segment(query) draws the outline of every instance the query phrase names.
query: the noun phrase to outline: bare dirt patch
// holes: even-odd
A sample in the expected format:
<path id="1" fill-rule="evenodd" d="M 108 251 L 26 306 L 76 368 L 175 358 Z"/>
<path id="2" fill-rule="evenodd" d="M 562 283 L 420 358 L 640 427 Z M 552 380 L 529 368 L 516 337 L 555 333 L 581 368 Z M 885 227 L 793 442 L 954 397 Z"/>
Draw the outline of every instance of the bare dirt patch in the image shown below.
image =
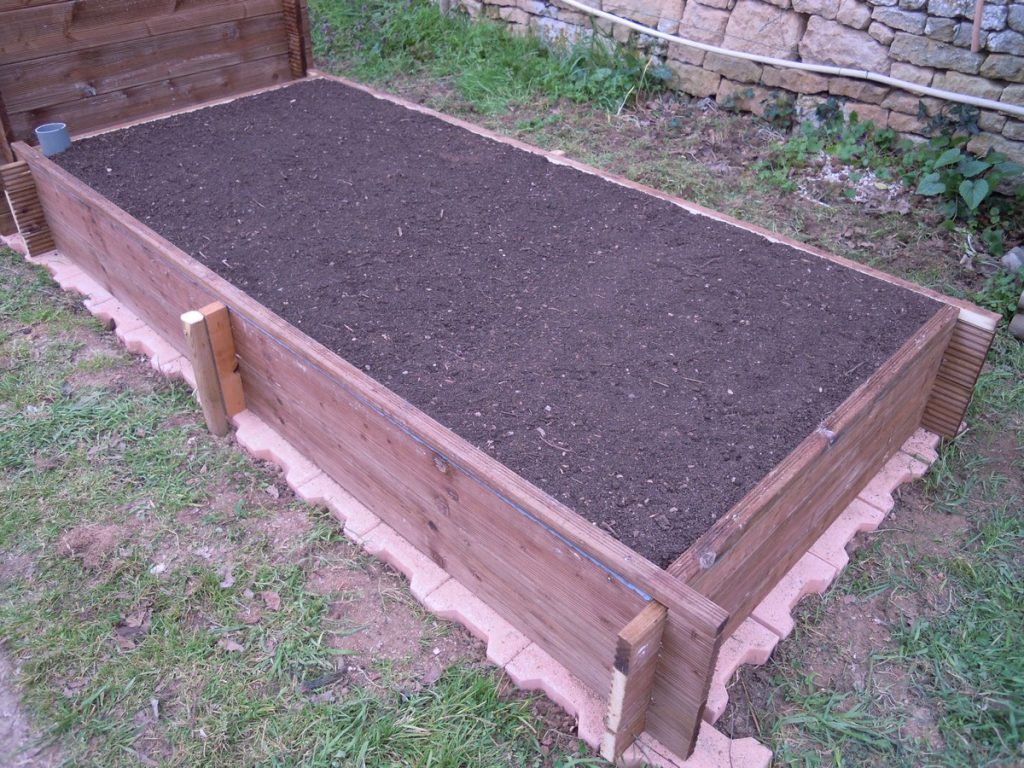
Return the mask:
<path id="1" fill-rule="evenodd" d="M 80 560 L 83 566 L 90 569 L 98 568 L 128 537 L 128 532 L 122 525 L 102 524 L 84 524 L 66 531 L 59 539 L 57 545 L 59 554 Z"/>
<path id="2" fill-rule="evenodd" d="M 21 708 L 15 681 L 16 671 L 4 653 L 0 652 L 0 764 L 8 768 L 48 768 L 59 765 L 62 761 L 62 756 L 57 748 L 50 746 L 38 746 L 38 734 L 34 729 L 30 720 Z"/>

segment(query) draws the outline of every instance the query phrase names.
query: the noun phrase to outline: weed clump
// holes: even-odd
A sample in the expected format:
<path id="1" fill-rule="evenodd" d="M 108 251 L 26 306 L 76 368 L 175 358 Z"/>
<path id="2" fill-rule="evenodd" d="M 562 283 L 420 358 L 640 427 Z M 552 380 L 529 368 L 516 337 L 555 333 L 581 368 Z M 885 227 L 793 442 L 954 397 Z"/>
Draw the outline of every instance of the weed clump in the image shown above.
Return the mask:
<path id="1" fill-rule="evenodd" d="M 315 55 L 343 65 L 345 70 L 360 78 L 378 80 L 400 73 L 409 74 L 419 72 L 450 80 L 462 98 L 480 113 L 500 112 L 515 103 L 531 103 L 541 98 L 594 104 L 607 111 L 618 111 L 666 89 L 672 72 L 667 68 L 596 34 L 581 35 L 576 41 L 547 42 L 532 36 L 516 36 L 499 23 L 472 19 L 463 14 L 445 15 L 430 0 L 311 0 Z"/>

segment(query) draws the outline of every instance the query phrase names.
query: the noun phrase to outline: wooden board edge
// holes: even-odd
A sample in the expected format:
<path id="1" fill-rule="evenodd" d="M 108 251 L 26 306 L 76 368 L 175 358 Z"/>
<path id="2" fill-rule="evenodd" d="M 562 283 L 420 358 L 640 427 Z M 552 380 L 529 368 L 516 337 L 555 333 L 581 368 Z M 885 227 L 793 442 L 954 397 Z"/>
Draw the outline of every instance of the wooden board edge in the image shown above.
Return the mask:
<path id="1" fill-rule="evenodd" d="M 609 534 L 589 524 L 582 517 L 471 444 L 275 314 L 248 295 L 194 259 L 26 143 L 17 141 L 13 146 L 18 157 L 44 172 L 36 175 L 40 184 L 52 177 L 99 210 L 120 220 L 168 265 L 212 287 L 230 311 L 257 324 L 284 346 L 300 351 L 315 366 L 343 384 L 350 395 L 432 449 L 443 460 L 516 505 L 585 558 L 601 565 L 610 577 L 622 581 L 644 597 L 662 602 L 677 614 L 681 610 L 713 635 L 728 617 L 719 606 L 672 577 Z"/>
<path id="2" fill-rule="evenodd" d="M 964 321 L 980 328 L 995 329 L 1001 316 L 967 301 L 946 295 L 868 265 L 857 262 L 695 203 L 570 158 L 557 151 L 546 150 L 430 108 L 343 77 L 315 69 L 310 71 L 309 75 L 338 82 L 379 99 L 434 117 L 483 137 L 541 156 L 554 164 L 567 166 L 624 187 L 642 192 L 675 205 L 693 214 L 731 225 L 764 238 L 770 242 L 785 245 L 844 267 L 952 306 L 961 311 Z"/>
<path id="3" fill-rule="evenodd" d="M 314 78 L 302 78 L 299 80 L 293 79 L 239 92 L 225 97 L 220 97 L 173 109 L 158 112 L 151 115 L 121 122 L 100 128 L 72 134 L 72 141 L 82 140 L 157 121 L 223 104 L 227 104 L 240 99 L 269 92 L 290 86 L 302 81 Z"/>
<path id="4" fill-rule="evenodd" d="M 937 336 L 948 332 L 957 320 L 959 310 L 945 304 L 859 387 L 825 419 L 816 431 L 810 434 L 733 507 L 728 513 L 720 518 L 666 569 L 669 574 L 688 582 L 721 559 L 758 516 L 765 503 L 804 471 L 806 467 L 828 448 L 832 433 L 840 430 L 852 419 L 856 418 L 863 405 L 883 393 L 915 357 L 919 349 Z"/>

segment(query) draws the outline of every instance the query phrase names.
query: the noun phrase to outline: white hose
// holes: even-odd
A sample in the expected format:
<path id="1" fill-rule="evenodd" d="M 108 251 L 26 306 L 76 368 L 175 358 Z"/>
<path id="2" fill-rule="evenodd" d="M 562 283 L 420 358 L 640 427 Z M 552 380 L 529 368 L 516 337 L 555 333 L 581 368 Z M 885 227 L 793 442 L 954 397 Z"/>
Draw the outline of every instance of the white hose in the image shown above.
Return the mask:
<path id="1" fill-rule="evenodd" d="M 1024 118 L 1024 106 L 1016 105 L 925 86 L 865 70 L 793 61 L 723 48 L 676 36 L 594 8 L 576 0 L 557 0 L 557 2 L 576 8 L 588 14 L 623 25 L 649 36 L 697 49 L 730 57 L 778 67 L 871 81 L 924 96 L 928 96 L 1000 112 Z"/>

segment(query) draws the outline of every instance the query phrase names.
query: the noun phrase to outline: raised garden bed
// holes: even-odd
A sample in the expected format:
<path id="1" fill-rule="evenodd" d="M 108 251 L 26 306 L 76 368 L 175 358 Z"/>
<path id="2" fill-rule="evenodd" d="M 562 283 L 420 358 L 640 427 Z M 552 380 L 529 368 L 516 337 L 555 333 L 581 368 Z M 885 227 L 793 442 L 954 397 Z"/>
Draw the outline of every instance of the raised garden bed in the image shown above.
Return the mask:
<path id="1" fill-rule="evenodd" d="M 421 410 L 657 564 L 667 566 L 720 518 L 944 306 L 937 301 L 726 224 L 684 212 L 676 205 L 516 150 L 333 81 L 313 81 L 81 141 L 56 161 L 156 232 Z"/>
<path id="2" fill-rule="evenodd" d="M 607 692 L 614 677 L 641 681 L 612 691 L 627 711 L 615 728 L 626 740 L 642 726 L 679 755 L 692 749 L 718 646 L 919 425 L 957 425 L 991 335 L 991 317 L 973 308 L 628 184 L 611 182 L 575 164 L 465 130 L 467 126 L 333 82 L 310 82 L 82 142 L 60 162 L 93 188 L 22 143 L 13 148 L 31 171 L 48 227 L 58 248 L 184 353 L 180 314 L 218 300 L 227 305 L 246 404 L 385 520 L 595 690 Z M 644 639 L 661 645 L 649 678 L 635 673 Z"/>

